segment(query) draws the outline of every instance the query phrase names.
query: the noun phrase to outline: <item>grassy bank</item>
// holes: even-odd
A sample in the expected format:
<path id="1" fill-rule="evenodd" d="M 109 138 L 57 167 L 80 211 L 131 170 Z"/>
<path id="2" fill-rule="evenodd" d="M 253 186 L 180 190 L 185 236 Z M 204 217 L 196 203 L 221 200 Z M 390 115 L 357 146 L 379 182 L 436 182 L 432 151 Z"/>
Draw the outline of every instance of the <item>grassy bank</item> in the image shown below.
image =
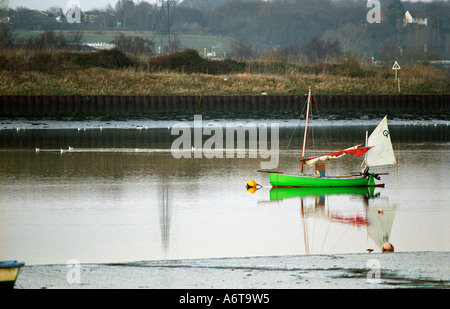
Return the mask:
<path id="1" fill-rule="evenodd" d="M 1 51 L 0 56 L 0 94 L 7 95 L 198 95 L 258 95 L 262 93 L 275 94 L 304 94 L 310 84 L 316 94 L 397 94 L 397 83 L 391 68 L 377 68 L 365 66 L 348 59 L 336 64 L 320 64 L 304 66 L 272 62 L 238 62 L 230 60 L 216 61 L 203 59 L 191 51 L 163 57 L 154 57 L 134 58 L 117 51 L 105 51 L 92 53 L 53 51 L 30 52 L 20 51 Z M 450 92 L 449 82 L 445 74 L 441 71 L 426 65 L 416 65 L 403 68 L 399 71 L 401 94 L 444 94 Z"/>

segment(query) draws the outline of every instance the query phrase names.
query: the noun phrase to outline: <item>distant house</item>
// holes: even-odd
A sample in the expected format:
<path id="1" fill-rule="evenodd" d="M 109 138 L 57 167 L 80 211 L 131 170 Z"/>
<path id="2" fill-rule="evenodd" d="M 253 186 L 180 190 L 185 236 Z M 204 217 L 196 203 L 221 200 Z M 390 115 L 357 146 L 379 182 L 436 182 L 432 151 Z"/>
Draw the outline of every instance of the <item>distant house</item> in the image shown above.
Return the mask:
<path id="1" fill-rule="evenodd" d="M 33 14 L 37 16 L 46 17 L 48 17 L 48 13 L 38 10 L 30 10 L 32 13 Z"/>
<path id="2" fill-rule="evenodd" d="M 405 13 L 405 15 L 403 21 L 404 26 L 408 25 L 409 24 L 415 24 L 427 26 L 427 17 L 423 11 L 413 10 L 409 11 L 408 9 Z"/>
<path id="3" fill-rule="evenodd" d="M 93 12 L 83 12 L 83 18 L 85 22 L 92 23 L 100 23 L 104 24 L 106 19 L 106 15 L 104 13 L 96 11 L 91 11 Z"/>
<path id="4" fill-rule="evenodd" d="M 85 43 L 84 45 L 94 49 L 97 50 L 108 50 L 116 48 L 116 45 L 114 44 L 108 43 L 99 42 L 95 43 Z"/>
<path id="5" fill-rule="evenodd" d="M 56 23 L 55 16 L 54 14 L 41 11 L 37 10 L 31 10 L 24 8 L 18 8 L 15 12 L 11 19 L 11 24 L 15 27 L 23 29 L 34 30 L 42 30 L 51 29 L 52 24 Z"/>

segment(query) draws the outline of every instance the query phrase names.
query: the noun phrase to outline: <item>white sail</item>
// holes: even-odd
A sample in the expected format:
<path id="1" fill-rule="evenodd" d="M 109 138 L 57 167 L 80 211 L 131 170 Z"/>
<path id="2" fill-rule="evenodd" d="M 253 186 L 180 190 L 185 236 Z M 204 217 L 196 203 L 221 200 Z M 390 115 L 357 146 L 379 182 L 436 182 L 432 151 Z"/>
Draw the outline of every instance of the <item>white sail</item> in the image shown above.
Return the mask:
<path id="1" fill-rule="evenodd" d="M 381 207 L 374 207 L 372 200 L 370 206 L 366 208 L 367 212 L 366 214 L 368 223 L 367 228 L 368 235 L 369 235 L 377 246 L 381 249 L 384 243 L 390 242 L 389 241 L 392 227 L 395 215 L 396 207 L 388 204 Z M 382 213 L 379 212 L 380 208 L 382 209 Z"/>
<path id="2" fill-rule="evenodd" d="M 391 165 L 396 165 L 396 160 L 391 141 L 390 134 L 387 123 L 387 117 L 386 115 L 369 137 L 367 144 L 368 147 L 374 147 L 369 151 L 367 152 L 366 163 L 368 167 Z"/>

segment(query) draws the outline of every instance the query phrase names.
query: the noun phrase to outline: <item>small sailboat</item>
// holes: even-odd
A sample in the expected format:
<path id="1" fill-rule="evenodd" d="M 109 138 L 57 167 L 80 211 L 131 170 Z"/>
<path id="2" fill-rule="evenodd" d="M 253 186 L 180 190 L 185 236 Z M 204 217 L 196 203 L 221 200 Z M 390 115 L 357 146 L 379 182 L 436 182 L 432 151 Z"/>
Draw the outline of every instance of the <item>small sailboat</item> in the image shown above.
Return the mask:
<path id="1" fill-rule="evenodd" d="M 311 94 L 311 86 L 309 90 L 306 109 L 306 115 L 301 162 L 301 168 L 300 175 L 286 175 L 278 171 L 264 171 L 269 173 L 270 182 L 273 187 L 350 187 L 373 186 L 383 186 L 383 184 L 377 185 L 374 179 L 379 179 L 379 175 L 367 172 L 370 167 L 392 165 L 396 164 L 395 156 L 392 145 L 386 115 L 368 138 L 366 132 L 366 143 L 365 147 L 354 146 L 338 151 L 309 158 L 305 158 L 305 151 L 308 127 L 308 121 L 310 116 Z M 325 175 L 325 170 L 323 161 L 340 158 L 345 155 L 355 155 L 357 158 L 365 154 L 364 167 L 359 175 L 339 176 L 331 177 Z M 315 166 L 316 175 L 304 175 L 304 163 L 310 166 Z"/>

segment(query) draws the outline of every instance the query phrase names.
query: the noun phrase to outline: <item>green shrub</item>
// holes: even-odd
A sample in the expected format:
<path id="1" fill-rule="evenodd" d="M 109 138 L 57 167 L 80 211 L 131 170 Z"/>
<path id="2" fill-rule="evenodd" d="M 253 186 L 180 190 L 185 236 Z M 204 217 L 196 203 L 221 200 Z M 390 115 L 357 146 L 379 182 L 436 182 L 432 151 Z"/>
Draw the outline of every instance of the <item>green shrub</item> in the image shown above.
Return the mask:
<path id="1" fill-rule="evenodd" d="M 38 51 L 13 51 L 7 52 L 5 51 L 0 53 L 0 69 L 10 71 L 28 71 L 51 72 L 57 72 L 66 70 L 81 69 L 96 67 L 111 69 L 119 69 L 135 65 L 135 60 L 129 57 L 121 51 L 116 50 L 104 50 L 93 52 L 81 52 L 59 51 L 50 50 Z"/>
<path id="2" fill-rule="evenodd" d="M 94 60 L 97 65 L 95 66 L 111 69 L 116 69 L 128 67 L 133 66 L 136 62 L 121 51 L 117 49 L 112 50 L 103 50 L 93 53 Z"/>
<path id="3" fill-rule="evenodd" d="M 220 74 L 225 74 L 235 72 L 243 72 L 246 64 L 229 59 L 221 60 L 208 60 L 201 57 L 196 50 L 190 49 L 185 51 L 162 56 L 154 57 L 149 60 L 149 68 L 153 71 L 171 71 L 187 73 L 197 73 Z"/>
<path id="4" fill-rule="evenodd" d="M 121 51 L 117 49 L 111 50 L 102 50 L 90 53 L 83 52 L 71 53 L 69 52 L 67 53 L 72 64 L 82 68 L 100 67 L 110 69 L 119 69 L 135 65 L 135 61 L 131 58 Z"/>
<path id="5" fill-rule="evenodd" d="M 350 53 L 348 52 L 346 53 L 340 57 L 340 62 L 339 69 L 337 70 L 340 75 L 351 77 L 363 77 L 364 75 L 364 71 L 363 71 L 357 58 Z"/>

